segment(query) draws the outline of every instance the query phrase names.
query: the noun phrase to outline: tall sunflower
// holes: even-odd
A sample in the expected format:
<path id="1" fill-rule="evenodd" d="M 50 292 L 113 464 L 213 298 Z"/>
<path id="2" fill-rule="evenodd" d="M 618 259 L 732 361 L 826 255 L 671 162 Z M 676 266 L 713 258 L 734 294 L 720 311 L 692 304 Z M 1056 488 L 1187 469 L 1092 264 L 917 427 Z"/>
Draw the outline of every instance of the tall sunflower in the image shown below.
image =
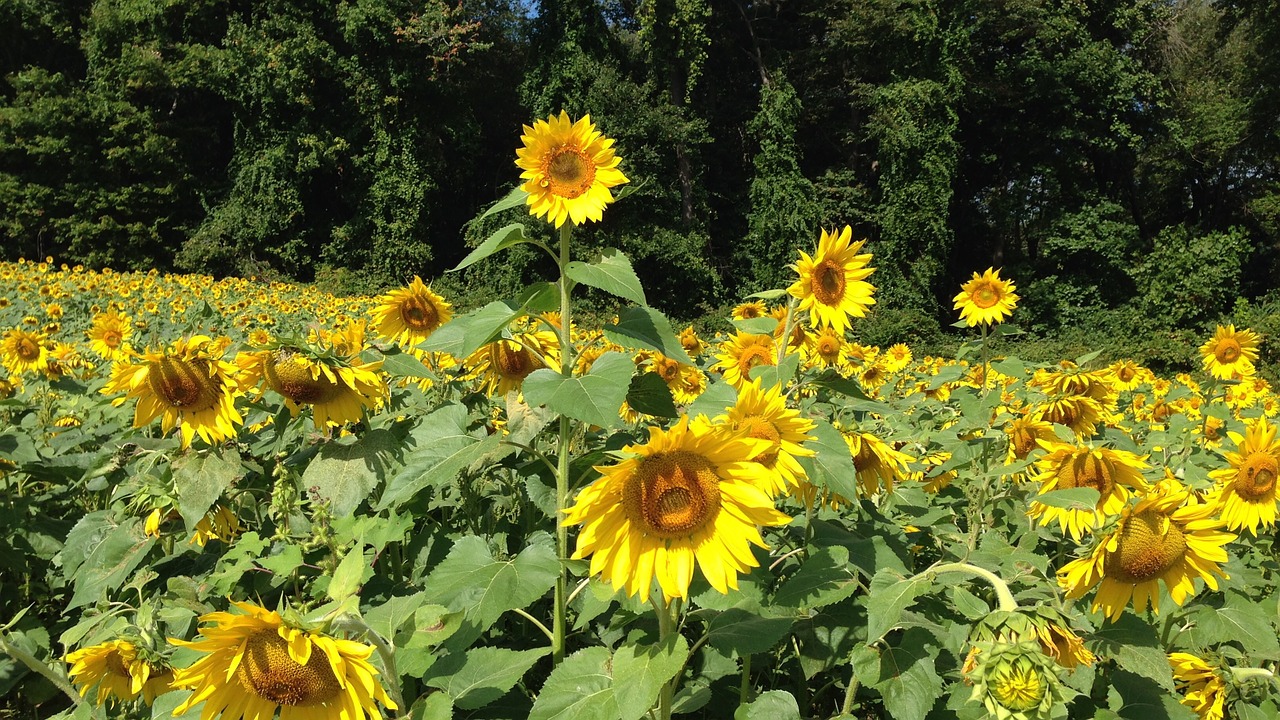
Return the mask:
<path id="1" fill-rule="evenodd" d="M 1042 483 L 1039 494 L 1060 490 L 1089 487 L 1099 491 L 1099 499 L 1093 509 L 1062 508 L 1032 501 L 1028 515 L 1039 520 L 1041 527 L 1056 521 L 1076 541 L 1102 523 L 1106 517 L 1120 514 L 1130 496 L 1130 489 L 1142 492 L 1147 486 L 1141 471 L 1148 467 L 1143 458 L 1126 451 L 1053 443 L 1041 440 L 1039 444 L 1049 452 L 1035 463 L 1039 473 L 1032 479 Z"/>
<path id="2" fill-rule="evenodd" d="M 559 229 L 568 218 L 576 226 L 588 220 L 600 221 L 606 205 L 615 201 L 610 189 L 630 181 L 618 168 L 620 160 L 613 150 L 614 140 L 597 131 L 588 114 L 574 123 L 563 109 L 558 117 L 553 115 L 530 126 L 524 126 L 523 147 L 517 149 L 517 166 L 521 168 L 522 190 L 526 192 L 531 215 L 545 218 Z"/>
<path id="3" fill-rule="evenodd" d="M 1079 598 L 1097 585 L 1098 589 L 1092 604 L 1093 611 L 1103 609 L 1110 620 L 1117 620 L 1131 600 L 1136 611 L 1143 612 L 1149 606 L 1159 613 L 1159 581 L 1163 580 L 1173 601 L 1180 606 L 1196 591 L 1194 579 L 1200 578 L 1215 591 L 1218 587 L 1216 576 L 1229 577 L 1219 566 L 1229 560 L 1224 546 L 1236 538 L 1236 534 L 1220 531 L 1225 521 L 1215 518 L 1217 506 L 1197 500 L 1195 494 L 1170 477 L 1166 477 L 1136 504 L 1125 508 L 1115 529 L 1099 540 L 1091 554 L 1068 563 L 1057 572 L 1058 582 L 1069 600 Z"/>
<path id="4" fill-rule="evenodd" d="M 1217 481 L 1213 499 L 1222 503 L 1222 516 L 1229 530 L 1247 529 L 1256 537 L 1259 524 L 1268 529 L 1277 523 L 1277 479 L 1280 475 L 1280 443 L 1277 439 L 1277 426 L 1269 424 L 1265 416 L 1259 418 L 1248 427 L 1245 436 L 1235 432 L 1226 433 L 1236 443 L 1237 451 L 1224 453 L 1230 467 L 1210 471 L 1210 477 Z"/>
<path id="5" fill-rule="evenodd" d="M 183 448 L 188 446 L 196 434 L 209 443 L 216 444 L 234 436 L 242 418 L 234 406 L 234 397 L 240 393 L 238 367 L 221 359 L 226 344 L 202 334 L 187 338 L 180 338 L 165 349 L 147 351 L 139 362 L 122 361 L 114 364 L 111 377 L 101 391 L 105 394 L 127 392 L 126 398 L 137 398 L 134 427 L 144 427 L 158 417 L 162 418 L 162 428 L 166 433 L 179 426 Z M 113 401 L 120 404 L 124 399 Z"/>
<path id="6" fill-rule="evenodd" d="M 109 360 L 117 361 L 127 359 L 131 351 L 129 341 L 134 331 L 131 318 L 126 314 L 113 310 L 94 316 L 87 334 L 90 342 L 90 349 L 99 356 Z"/>
<path id="7" fill-rule="evenodd" d="M 761 365 L 777 365 L 777 348 L 772 336 L 739 332 L 720 345 L 720 351 L 716 355 L 717 362 L 711 367 L 722 371 L 725 382 L 739 389 L 744 383 L 750 380 L 750 370 Z"/>
<path id="8" fill-rule="evenodd" d="M 418 275 L 407 286 L 387 292 L 378 299 L 378 305 L 371 311 L 379 335 L 406 348 L 412 348 L 428 338 L 433 332 L 452 318 L 452 305 L 424 284 Z"/>
<path id="9" fill-rule="evenodd" d="M 365 409 L 374 409 L 388 394 L 387 385 L 378 372 L 381 363 L 348 363 L 312 354 L 302 349 L 283 347 L 278 349 L 237 354 L 236 363 L 244 374 L 242 381 L 246 387 L 257 386 L 261 383 L 284 398 L 285 403 L 295 417 L 302 406 L 311 406 L 313 414 L 313 421 L 317 429 L 359 422 L 363 418 Z"/>
<path id="10" fill-rule="evenodd" d="M 1253 362 L 1257 360 L 1259 336 L 1249 329 L 1236 330 L 1233 325 L 1217 326 L 1214 336 L 1200 347 L 1204 369 L 1216 378 L 1227 379 L 1252 376 L 1255 372 Z"/>
<path id="11" fill-rule="evenodd" d="M 130 701 L 141 695 L 149 706 L 156 697 L 170 690 L 174 675 L 166 665 L 158 661 L 144 659 L 134 644 L 128 640 L 116 639 L 67 653 L 64 660 L 72 666 L 67 673 L 79 689 L 81 697 L 86 697 L 90 690 L 96 689 L 96 704 L 100 706 L 113 700 Z"/>
<path id="12" fill-rule="evenodd" d="M 46 339 L 42 334 L 28 331 L 18 328 L 9 329 L 0 341 L 0 360 L 11 375 L 18 376 L 27 372 L 42 373 L 47 370 L 50 357 Z"/>
<path id="13" fill-rule="evenodd" d="M 1015 293 L 1016 289 L 1012 281 L 1001 279 L 998 270 L 990 268 L 980 275 L 975 271 L 971 279 L 962 285 L 961 292 L 954 297 L 954 309 L 961 310 L 961 318 L 970 327 L 978 325 L 989 325 L 1001 322 L 1012 313 L 1019 298 Z"/>
<path id="14" fill-rule="evenodd" d="M 179 717 L 203 701 L 202 720 L 268 720 L 279 710 L 281 720 L 372 720 L 382 717 L 374 700 L 391 710 L 398 709 L 379 680 L 379 672 L 369 661 L 374 647 L 286 624 L 279 614 L 246 602 L 232 602 L 246 614 L 215 612 L 201 616 L 200 622 L 215 624 L 198 630 L 202 638 L 191 642 L 171 639 L 171 643 L 206 654 L 188 667 L 176 671 L 173 687 L 192 689 L 192 695 L 172 712 Z"/>
<path id="15" fill-rule="evenodd" d="M 851 327 L 849 317 L 864 317 L 868 308 L 876 302 L 873 296 L 875 288 L 865 280 L 876 270 L 867 266 L 873 256 L 869 253 L 859 254 L 866 241 L 851 242 L 853 229 L 846 225 L 839 233 L 822 230 L 816 252 L 812 257 L 801 250 L 799 262 L 791 266 L 800 276 L 788 289 L 789 294 L 799 299 L 799 309 L 808 311 L 812 326 L 829 326 L 842 333 Z"/>
<path id="16" fill-rule="evenodd" d="M 648 601 L 656 577 L 664 600 L 686 597 L 696 563 L 712 586 L 723 594 L 738 587 L 737 575 L 759 565 L 749 546 L 766 547 L 757 526 L 777 526 L 791 522 L 789 517 L 777 511 L 767 493 L 753 480 L 758 470 L 751 460 L 769 449 L 769 443 L 702 422 L 692 422 L 684 416 L 669 431 L 650 426 L 648 442 L 623 449 L 630 457 L 614 465 L 595 468 L 603 476 L 580 492 L 574 505 L 566 510 L 565 525 L 581 525 L 574 559 L 591 558 L 590 570 L 615 587 Z"/>
<path id="17" fill-rule="evenodd" d="M 808 477 L 796 458 L 813 456 L 815 451 L 802 447 L 803 442 L 812 439 L 808 434 L 815 426 L 815 422 L 801 417 L 799 411 L 788 408 L 780 386 L 774 385 L 766 391 L 760 379 L 742 384 L 735 404 L 727 409 L 726 421 L 735 430 L 745 431 L 748 437 L 768 442 L 770 447 L 751 459 L 766 471 L 761 477 L 766 491 L 771 497 L 788 492 Z"/>

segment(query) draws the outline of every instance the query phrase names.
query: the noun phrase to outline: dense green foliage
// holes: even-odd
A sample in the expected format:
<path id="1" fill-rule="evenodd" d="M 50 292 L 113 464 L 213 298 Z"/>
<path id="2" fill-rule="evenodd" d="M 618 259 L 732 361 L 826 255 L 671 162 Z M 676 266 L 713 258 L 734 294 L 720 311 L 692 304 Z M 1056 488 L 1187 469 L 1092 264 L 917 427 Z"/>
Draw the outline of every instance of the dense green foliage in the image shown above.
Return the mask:
<path id="1" fill-rule="evenodd" d="M 785 283 L 793 249 L 814 243 L 820 227 L 849 223 L 871 238 L 881 305 L 946 322 L 957 283 L 989 265 L 1003 266 L 1025 296 L 1023 326 L 1042 335 L 1065 327 L 1127 325 L 1134 316 L 1161 329 L 1197 327 L 1280 284 L 1280 84 L 1280 17 L 1255 0 L 1103 3 L 784 0 L 711 4 L 705 0 L 344 0 L 187 1 L 117 0 L 0 0 L 0 258 L 57 256 L 95 266 L 150 267 L 316 279 L 335 289 L 372 290 L 418 274 L 436 278 L 491 229 L 466 222 L 515 183 L 514 153 L 521 125 L 554 112 L 589 113 L 617 143 L 625 170 L 640 190 L 582 237 L 587 248 L 619 247 L 631 256 L 658 306 L 679 317 L 696 317 L 753 289 Z M 466 304 L 544 272 L 530 252 L 503 268 L 450 281 Z"/>

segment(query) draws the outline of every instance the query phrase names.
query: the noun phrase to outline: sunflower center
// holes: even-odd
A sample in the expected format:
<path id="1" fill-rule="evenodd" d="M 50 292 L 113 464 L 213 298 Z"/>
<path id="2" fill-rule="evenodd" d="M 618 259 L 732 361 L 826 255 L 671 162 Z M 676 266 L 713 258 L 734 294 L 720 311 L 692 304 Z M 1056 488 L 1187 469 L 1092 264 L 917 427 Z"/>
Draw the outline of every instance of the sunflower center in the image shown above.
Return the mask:
<path id="1" fill-rule="evenodd" d="M 1020 459 L 1025 458 L 1036 446 L 1037 435 L 1030 429 L 1026 427 L 1015 427 L 1011 435 L 1011 440 L 1015 454 Z"/>
<path id="2" fill-rule="evenodd" d="M 840 348 L 839 340 L 831 336 L 824 336 L 818 339 L 816 347 L 819 355 L 823 360 L 829 363 L 838 359 Z"/>
<path id="3" fill-rule="evenodd" d="M 503 377 L 513 379 L 523 379 L 536 368 L 533 359 L 527 350 L 514 344 L 506 342 L 499 342 L 494 352 L 493 363 Z"/>
<path id="4" fill-rule="evenodd" d="M 1022 712 L 1037 707 L 1042 700 L 1046 691 L 1046 687 L 1039 673 L 1033 670 L 1013 669 L 1000 674 L 991 685 L 992 692 L 998 702 L 1006 708 L 1015 712 Z"/>
<path id="5" fill-rule="evenodd" d="M 990 284 L 985 283 L 978 286 L 971 294 L 971 299 L 974 305 L 982 309 L 988 309 L 999 303 L 1000 296 L 995 287 Z"/>
<path id="6" fill-rule="evenodd" d="M 1132 381 L 1136 375 L 1136 371 L 1134 369 L 1127 367 L 1122 367 L 1117 374 L 1119 380 L 1124 383 L 1128 383 Z"/>
<path id="7" fill-rule="evenodd" d="M 129 679 L 131 676 L 122 656 L 121 652 L 117 649 L 108 653 L 105 662 L 107 668 L 112 674 Z"/>
<path id="8" fill-rule="evenodd" d="M 814 267 L 811 285 L 811 289 L 819 303 L 823 305 L 837 305 L 844 297 L 846 282 L 844 270 L 840 264 L 829 258 L 819 263 Z"/>
<path id="9" fill-rule="evenodd" d="M 109 330 L 103 333 L 102 340 L 105 345 L 111 348 L 116 348 L 120 345 L 122 340 L 121 333 L 117 330 Z"/>
<path id="10" fill-rule="evenodd" d="M 341 688 L 325 653 L 314 645 L 308 661 L 304 666 L 290 658 L 286 641 L 274 630 L 260 630 L 249 636 L 245 642 L 242 660 L 235 674 L 242 687 L 269 701 L 281 706 L 315 706 L 329 703 L 339 696 Z"/>
<path id="11" fill-rule="evenodd" d="M 1233 339 L 1228 338 L 1221 341 L 1214 352 L 1217 362 L 1229 364 L 1237 360 L 1240 356 L 1242 351 L 1238 342 Z"/>
<path id="12" fill-rule="evenodd" d="M 667 359 L 659 362 L 657 369 L 658 374 L 662 377 L 665 382 L 670 385 L 676 382 L 680 379 L 680 367 L 678 362 Z"/>
<path id="13" fill-rule="evenodd" d="M 708 459 L 701 455 L 688 451 L 676 451 L 644 457 L 624 491 L 625 507 L 630 518 L 639 524 L 650 534 L 669 539 L 686 537 L 714 522 L 721 506 L 720 481 Z"/>
<path id="14" fill-rule="evenodd" d="M 573 200 L 587 192 L 595 181 L 596 171 L 595 164 L 590 156 L 581 148 L 566 144 L 548 153 L 543 164 L 543 186 L 549 188 L 553 195 Z"/>
<path id="15" fill-rule="evenodd" d="M 755 439 L 770 441 L 771 445 L 769 449 L 753 457 L 752 461 L 771 468 L 776 464 L 781 446 L 781 436 L 774 423 L 759 415 L 750 415 L 738 423 L 738 429 L 748 429 L 748 437 Z"/>
<path id="16" fill-rule="evenodd" d="M 404 324 L 415 331 L 424 332 L 432 331 L 440 325 L 440 316 L 439 309 L 427 298 L 411 295 L 400 302 L 399 313 Z"/>
<path id="17" fill-rule="evenodd" d="M 1186 539 L 1181 529 L 1166 516 L 1152 509 L 1128 518 L 1118 536 L 1116 550 L 1109 552 L 1104 567 L 1106 575 L 1126 584 L 1136 584 L 1156 579 L 1182 561 L 1187 549 Z"/>
<path id="18" fill-rule="evenodd" d="M 752 345 L 743 350 L 738 360 L 738 368 L 745 381 L 749 376 L 749 371 L 755 367 L 764 364 L 773 364 L 772 360 L 772 356 L 767 347 L 763 345 Z"/>
<path id="19" fill-rule="evenodd" d="M 150 362 L 147 376 L 148 388 L 170 408 L 186 411 L 198 412 L 213 408 L 219 399 L 212 380 L 206 374 L 202 374 L 193 364 L 180 358 L 166 357 L 159 360 Z"/>
<path id="20" fill-rule="evenodd" d="M 1268 453 L 1254 452 L 1248 456 L 1239 471 L 1232 490 L 1248 502 L 1274 501 L 1277 476 L 1280 475 L 1280 465 L 1275 456 Z"/>
<path id="21" fill-rule="evenodd" d="M 17 340 L 15 347 L 16 354 L 25 362 L 31 362 L 39 359 L 40 349 L 39 344 L 27 337 L 22 337 Z"/>
<path id="22" fill-rule="evenodd" d="M 1089 487 L 1097 490 L 1102 498 L 1108 497 L 1115 487 L 1112 467 L 1107 461 L 1091 452 L 1074 458 L 1059 469 L 1057 489 L 1067 489 Z"/>
<path id="23" fill-rule="evenodd" d="M 296 361 L 294 356 L 286 354 L 274 354 L 271 362 L 266 365 L 266 373 L 273 390 L 297 403 L 312 404 L 322 404 L 336 399 L 342 390 L 340 385 L 323 374 L 314 378 L 310 366 Z"/>

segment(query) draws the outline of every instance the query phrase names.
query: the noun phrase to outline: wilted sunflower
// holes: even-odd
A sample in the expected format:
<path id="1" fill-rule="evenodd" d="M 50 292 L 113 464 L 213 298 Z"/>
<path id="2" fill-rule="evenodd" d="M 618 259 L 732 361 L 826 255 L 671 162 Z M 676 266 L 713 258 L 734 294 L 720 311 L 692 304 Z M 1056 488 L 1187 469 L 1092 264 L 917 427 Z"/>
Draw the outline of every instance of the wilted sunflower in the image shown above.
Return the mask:
<path id="1" fill-rule="evenodd" d="M 1091 438 L 1096 432 L 1097 425 L 1108 419 L 1107 413 L 1101 404 L 1095 399 L 1085 396 L 1070 395 L 1050 399 L 1035 409 L 1037 417 L 1046 422 L 1063 425 L 1071 429 L 1079 439 Z"/>
<path id="2" fill-rule="evenodd" d="M 1251 376 L 1256 372 L 1253 363 L 1258 357 L 1259 336 L 1249 329 L 1235 330 L 1234 325 L 1217 326 L 1214 336 L 1200 347 L 1204 369 L 1216 378 L 1227 379 Z"/>
<path id="3" fill-rule="evenodd" d="M 777 365 L 777 347 L 771 335 L 743 333 L 739 332 L 720 345 L 720 352 L 716 354 L 717 362 L 711 367 L 722 371 L 725 382 L 738 389 L 750 379 L 749 371 L 759 365 Z"/>
<path id="4" fill-rule="evenodd" d="M 876 302 L 873 296 L 875 288 L 865 280 L 876 270 L 867 266 L 873 256 L 869 253 L 858 254 L 866 241 L 862 240 L 851 244 L 852 228 L 846 225 L 839 233 L 822 230 L 817 249 L 813 258 L 801 250 L 799 262 L 791 266 L 800 276 L 788 289 L 789 294 L 799 299 L 799 309 L 809 312 L 811 325 L 831 327 L 842 333 L 851 327 L 849 317 L 864 317 L 868 308 Z"/>
<path id="5" fill-rule="evenodd" d="M 786 493 L 797 487 L 807 476 L 796 457 L 812 457 L 815 452 L 801 445 L 812 438 L 807 434 L 816 426 L 814 422 L 801 417 L 799 411 L 788 408 L 780 386 L 774 385 L 768 390 L 763 389 L 761 380 L 757 379 L 741 385 L 735 404 L 727 409 L 726 423 L 735 430 L 745 431 L 748 437 L 769 442 L 769 447 L 751 459 L 767 471 L 761 475 L 764 489 L 771 497 Z"/>
<path id="6" fill-rule="evenodd" d="M 100 706 L 114 699 L 122 701 L 132 700 L 141 694 L 149 706 L 158 695 L 169 691 L 175 674 L 161 662 L 149 662 L 141 657 L 136 646 L 127 640 L 112 640 L 68 653 L 63 659 L 72 666 L 67 673 L 79 689 L 81 697 L 87 696 L 88 692 L 96 687 L 96 704 Z"/>
<path id="7" fill-rule="evenodd" d="M 188 543 L 203 548 L 211 540 L 217 540 L 224 543 L 231 543 L 242 528 L 238 518 L 225 504 L 219 503 L 212 508 L 196 524 L 193 534 Z"/>
<path id="8" fill-rule="evenodd" d="M 961 310 L 961 318 L 970 327 L 978 325 L 988 325 L 1001 322 L 1012 313 L 1019 298 L 1014 292 L 1016 288 L 1012 281 L 1001 279 L 998 270 L 990 268 L 980 275 L 975 271 L 971 279 L 962 285 L 961 292 L 954 297 L 954 309 Z"/>
<path id="9" fill-rule="evenodd" d="M 500 339 L 482 346 L 463 362 L 468 369 L 468 377 L 479 377 L 483 391 L 490 397 L 502 397 L 513 390 L 519 390 L 525 378 L 535 370 L 545 367 L 560 372 L 560 348 L 558 336 L 551 331 L 518 332 L 510 339 Z"/>
<path id="10" fill-rule="evenodd" d="M 1003 428 L 1008 437 L 1009 444 L 1005 464 L 1008 465 L 1025 458 L 1034 450 L 1039 449 L 1039 440 L 1052 441 L 1056 439 L 1052 425 L 1048 422 L 1030 415 L 1021 415 L 1014 418 Z"/>
<path id="11" fill-rule="evenodd" d="M 27 372 L 43 373 L 47 369 L 50 357 L 45 338 L 42 334 L 31 332 L 18 328 L 9 329 L 0 341 L 0 360 L 11 375 L 17 376 Z"/>
<path id="12" fill-rule="evenodd" d="M 1094 551 L 1088 556 L 1073 561 L 1057 571 L 1058 581 L 1069 599 L 1076 599 L 1098 585 L 1092 605 L 1094 611 L 1102 609 L 1112 621 L 1118 619 L 1132 598 L 1135 611 L 1144 612 L 1149 605 L 1158 614 L 1159 581 L 1163 580 L 1174 602 L 1180 606 L 1196 591 L 1194 579 L 1201 578 L 1211 589 L 1218 589 L 1216 575 L 1228 578 L 1219 565 L 1229 560 L 1224 546 L 1236 538 L 1235 534 L 1221 531 L 1224 521 L 1214 517 L 1218 509 L 1214 504 L 1200 502 L 1191 491 L 1170 477 L 1165 477 L 1136 504 L 1125 508 L 1114 531 L 1099 539 Z"/>
<path id="13" fill-rule="evenodd" d="M 140 362 L 116 362 L 111 377 L 101 391 L 105 394 L 127 392 L 127 397 L 113 401 L 118 404 L 129 398 L 137 398 L 134 427 L 143 427 L 161 416 L 164 433 L 180 426 L 181 444 L 186 448 L 196 434 L 212 445 L 236 435 L 236 427 L 244 421 L 234 406 L 234 397 L 240 393 L 238 367 L 221 359 L 225 344 L 202 334 L 187 338 L 180 338 L 166 349 L 146 351 Z"/>
<path id="14" fill-rule="evenodd" d="M 523 126 L 522 147 L 517 149 L 517 165 L 522 169 L 521 178 L 525 181 L 520 188 L 526 192 L 531 216 L 545 217 L 559 229 L 568 218 L 577 226 L 588 220 L 600 221 L 606 205 L 615 201 L 610 188 L 630 181 L 618 168 L 620 160 L 614 153 L 614 140 L 597 131 L 588 114 L 574 123 L 563 109 L 558 117 L 553 115 L 530 126 Z"/>
<path id="15" fill-rule="evenodd" d="M 243 373 L 242 383 L 248 388 L 261 384 L 283 397 L 286 405 L 295 417 L 303 405 L 312 407 L 314 425 L 319 429 L 359 422 L 364 416 L 365 409 L 375 409 L 388 392 L 387 386 L 378 372 L 381 363 L 349 363 L 309 354 L 302 349 L 286 348 L 237 354 L 236 363 Z"/>
<path id="16" fill-rule="evenodd" d="M 382 717 L 375 700 L 388 709 L 397 709 L 378 678 L 379 672 L 369 661 L 374 647 L 286 624 L 279 614 L 249 603 L 232 601 L 245 615 L 217 611 L 201 616 L 200 622 L 216 624 L 199 630 L 203 638 L 192 642 L 170 639 L 174 644 L 207 654 L 190 666 L 176 671 L 173 687 L 192 689 L 192 695 L 172 712 L 178 717 L 203 701 L 202 720 L 269 720 L 279 709 L 281 720 L 371 720 Z"/>
<path id="17" fill-rule="evenodd" d="M 129 341 L 134 332 L 131 318 L 128 315 L 112 310 L 94 317 L 87 335 L 91 342 L 90 349 L 99 356 L 113 361 L 126 360 L 131 352 Z"/>
<path id="18" fill-rule="evenodd" d="M 1034 463 L 1039 473 L 1032 480 L 1042 483 L 1039 495 L 1059 490 L 1089 487 L 1099 491 L 1099 498 L 1094 509 L 1061 508 L 1032 501 L 1028 515 L 1039 520 L 1040 526 L 1046 526 L 1055 521 L 1076 541 L 1102 523 L 1106 517 L 1119 514 L 1130 496 L 1130 489 L 1142 492 L 1147 486 L 1141 471 L 1148 467 L 1143 458 L 1126 451 L 1054 443 L 1041 440 L 1039 444 L 1049 452 Z"/>
<path id="19" fill-rule="evenodd" d="M 1247 428 L 1245 436 L 1229 431 L 1228 436 L 1236 443 L 1237 451 L 1224 453 L 1230 467 L 1210 471 L 1210 477 L 1218 482 L 1212 499 L 1221 503 L 1222 516 L 1231 531 L 1246 528 L 1256 537 L 1259 524 L 1266 528 L 1274 527 L 1277 516 L 1277 479 L 1280 475 L 1280 443 L 1277 439 L 1277 425 L 1269 425 L 1265 417 L 1260 417 Z"/>
<path id="20" fill-rule="evenodd" d="M 631 457 L 616 464 L 595 468 L 603 476 L 580 492 L 574 505 L 566 510 L 565 525 L 583 525 L 578 537 L 574 559 L 591 557 L 590 570 L 614 587 L 647 600 L 656 577 L 665 601 L 686 597 L 696 564 L 713 587 L 723 593 L 738 587 L 737 575 L 759 565 L 749 546 L 766 547 L 757 526 L 785 525 L 791 518 L 777 511 L 767 493 L 753 481 L 759 469 L 751 460 L 769 449 L 768 442 L 747 438 L 744 434 L 683 417 L 669 431 L 650 426 L 648 443 L 624 448 Z"/>
<path id="21" fill-rule="evenodd" d="M 416 276 L 408 286 L 391 291 L 379 297 L 379 303 L 372 311 L 379 335 L 410 349 L 425 340 L 437 329 L 452 318 L 452 307 L 447 301 L 424 284 L 420 277 Z"/>
<path id="22" fill-rule="evenodd" d="M 1182 652 L 1168 653 L 1168 661 L 1172 671 L 1177 688 L 1184 696 L 1179 703 L 1195 711 L 1201 720 L 1223 720 L 1226 691 L 1226 684 L 1216 669 L 1194 654 Z"/>

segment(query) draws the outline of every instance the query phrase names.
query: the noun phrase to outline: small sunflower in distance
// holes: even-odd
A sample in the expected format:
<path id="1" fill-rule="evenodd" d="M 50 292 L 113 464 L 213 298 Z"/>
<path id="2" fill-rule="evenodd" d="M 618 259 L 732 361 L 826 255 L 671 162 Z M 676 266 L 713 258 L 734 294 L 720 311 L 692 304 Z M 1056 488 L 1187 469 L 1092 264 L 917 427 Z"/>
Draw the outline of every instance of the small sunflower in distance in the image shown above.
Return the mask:
<path id="1" fill-rule="evenodd" d="M 998 270 L 989 267 L 981 276 L 976 271 L 970 280 L 962 285 L 961 292 L 954 297 L 954 309 L 961 310 L 961 318 L 970 327 L 978 325 L 988 325 L 1001 322 L 1012 313 L 1019 298 L 1014 292 L 1016 288 L 1012 281 L 1001 279 Z"/>
<path id="2" fill-rule="evenodd" d="M 1252 376 L 1255 372 L 1254 362 L 1258 357 L 1259 335 L 1248 329 L 1236 330 L 1233 325 L 1217 326 L 1214 336 L 1200 347 L 1204 369 L 1217 379 L 1230 379 Z"/>
<path id="3" fill-rule="evenodd" d="M 90 690 L 96 688 L 96 704 L 100 706 L 112 700 L 128 701 L 142 695 L 147 705 L 151 705 L 156 696 L 169 691 L 174 675 L 168 667 L 158 662 L 150 662 L 141 657 L 137 647 L 127 640 L 120 639 L 105 642 L 68 653 L 63 660 L 72 665 L 67 673 L 79 688 L 81 697 L 86 697 Z"/>
<path id="4" fill-rule="evenodd" d="M 758 527 L 785 525 L 792 519 L 777 511 L 767 493 L 755 481 L 759 466 L 751 459 L 770 449 L 770 444 L 704 421 L 683 417 L 669 430 L 651 426 L 646 444 L 627 446 L 623 451 L 632 456 L 614 465 L 595 467 L 603 476 L 580 492 L 573 506 L 567 509 L 564 525 L 581 525 L 574 559 L 590 558 L 590 573 L 647 601 L 656 577 L 664 600 L 686 598 L 696 564 L 713 587 L 723 594 L 738 587 L 737 575 L 759 565 L 749 546 L 766 547 Z"/>
<path id="5" fill-rule="evenodd" d="M 849 317 L 864 317 L 868 308 L 876 302 L 873 296 L 874 288 L 866 279 L 876 270 L 867 266 L 873 256 L 869 253 L 859 254 L 866 241 L 862 240 L 852 244 L 852 228 L 846 225 L 839 233 L 822 230 L 817 249 L 813 257 L 802 251 L 800 261 L 792 266 L 800 276 L 788 289 L 789 294 L 799 299 L 799 309 L 809 312 L 811 325 L 815 327 L 830 327 L 842 334 L 851 327 Z"/>
<path id="6" fill-rule="evenodd" d="M 614 153 L 614 140 L 597 131 L 588 114 L 574 123 L 563 110 L 558 117 L 553 115 L 523 128 L 522 147 L 517 149 L 517 166 L 521 168 L 522 188 L 526 193 L 531 216 L 544 217 L 558 228 L 568 219 L 576 226 L 588 220 L 600 222 L 606 205 L 615 201 L 610 188 L 630 181 L 618 168 L 620 160 Z"/>
<path id="7" fill-rule="evenodd" d="M 106 359 L 116 361 L 127 359 L 131 350 L 128 342 L 133 334 L 132 319 L 126 314 L 111 310 L 94 317 L 87 335 L 91 342 L 90 349 L 96 354 Z"/>
<path id="8" fill-rule="evenodd" d="M 1245 435 L 1228 431 L 1228 436 L 1237 444 L 1237 451 L 1224 453 L 1230 467 L 1210 471 L 1210 477 L 1218 482 L 1213 498 L 1221 502 L 1222 516 L 1230 530 L 1245 528 L 1256 537 L 1258 525 L 1268 529 L 1277 523 L 1277 480 L 1280 476 L 1280 443 L 1277 439 L 1277 426 L 1269 424 L 1265 417 L 1261 417 L 1248 427 Z"/>
<path id="9" fill-rule="evenodd" d="M 390 291 L 379 298 L 379 304 L 372 311 L 379 335 L 404 347 L 413 347 L 425 340 L 437 329 L 452 318 L 452 307 L 447 301 L 424 284 L 419 276 L 415 276 L 412 282 L 405 287 Z"/>
<path id="10" fill-rule="evenodd" d="M 379 680 L 379 671 L 368 661 L 375 649 L 365 644 L 286 624 L 280 614 L 246 602 L 232 602 L 246 614 L 215 612 L 201 616 L 200 622 L 214 624 L 198 630 L 203 637 L 193 642 L 170 639 L 171 643 L 206 654 L 188 667 L 176 671 L 173 687 L 193 690 L 192 695 L 172 712 L 179 717 L 203 701 L 202 719 L 241 720 L 264 720 L 274 717 L 278 709 L 282 720 L 371 720 L 382 717 L 374 700 L 391 710 L 398 709 Z"/>

